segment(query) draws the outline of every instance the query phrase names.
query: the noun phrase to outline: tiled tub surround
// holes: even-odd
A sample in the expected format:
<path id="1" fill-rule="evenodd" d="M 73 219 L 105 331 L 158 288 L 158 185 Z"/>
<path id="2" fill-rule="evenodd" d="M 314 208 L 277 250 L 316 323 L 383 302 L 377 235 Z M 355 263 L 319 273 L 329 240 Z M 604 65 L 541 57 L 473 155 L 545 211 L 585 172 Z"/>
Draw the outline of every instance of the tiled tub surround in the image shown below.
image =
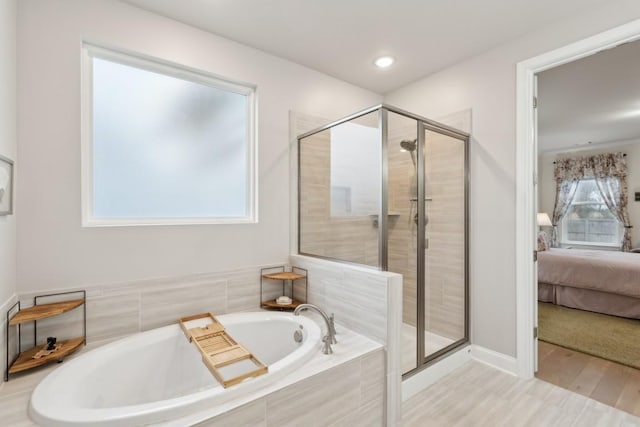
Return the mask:
<path id="1" fill-rule="evenodd" d="M 250 395 L 239 397 L 222 405 L 214 406 L 206 402 L 190 416 L 160 425 L 180 427 L 189 425 L 212 426 L 246 425 L 255 426 L 385 426 L 385 354 L 381 344 L 349 330 L 339 323 L 336 325 L 340 342 L 334 345 L 332 355 L 324 355 L 318 350 L 309 362 L 286 377 Z M 3 417 L 3 423 L 17 427 L 36 426 L 28 417 L 27 410 L 30 394 L 41 379 L 57 366 L 51 365 L 46 368 L 37 370 L 30 374 L 18 375 L 0 388 L 0 413 Z M 77 354 L 82 354 L 101 345 L 94 342 Z"/>
<path id="2" fill-rule="evenodd" d="M 244 311 L 251 311 L 259 309 L 260 299 L 260 268 L 287 265 L 286 261 L 278 264 L 250 267 L 235 270 L 168 278 L 152 279 L 119 283 L 87 286 L 87 343 L 118 338 L 135 333 L 174 323 L 178 318 L 198 313 L 209 312 L 216 314 Z M 38 321 L 38 339 L 40 344 L 48 336 L 55 336 L 60 339 L 82 336 L 82 310 L 75 310 L 59 316 Z M 23 349 L 32 345 L 33 337 L 32 323 L 27 323 L 22 328 Z M 22 308 L 32 305 L 34 296 L 42 293 L 65 292 L 77 289 L 70 288 L 46 292 L 20 295 Z M 265 290 L 265 296 L 272 298 L 279 296 L 279 288 L 275 286 Z M 276 292 L 268 296 L 267 292 Z"/>
<path id="3" fill-rule="evenodd" d="M 400 391 L 401 383 L 400 348 L 402 317 L 402 276 L 398 274 L 315 258 L 297 255 L 291 255 L 290 263 L 308 270 L 309 302 L 319 306 L 329 313 L 334 313 L 337 320 L 348 328 L 366 336 L 382 344 L 386 351 L 386 388 L 387 404 L 386 425 L 390 427 L 400 425 Z"/>
<path id="4" fill-rule="evenodd" d="M 214 408 L 206 408 L 201 412 L 168 425 L 176 427 L 195 424 L 210 427 L 223 427 L 235 425 L 298 427 L 299 426 L 359 426 L 366 427 L 385 426 L 385 355 L 381 345 L 359 334 L 352 332 L 338 323 L 336 327 L 339 335 L 339 343 L 332 346 L 334 353 L 330 355 L 325 355 L 318 351 L 311 361 L 282 380 L 257 392 L 254 396 L 237 399 L 229 404 Z"/>
<path id="5" fill-rule="evenodd" d="M 399 425 L 398 421 L 389 423 L 384 417 L 400 420 L 399 403 L 400 374 L 393 357 L 390 348 L 399 346 L 393 338 L 400 334 L 390 334 L 389 307 L 395 305 L 401 307 L 401 278 L 397 275 L 293 255 L 292 264 L 302 267 L 310 266 L 309 301 L 337 315 L 339 343 L 333 346 L 334 354 L 328 357 L 320 353 L 300 372 L 263 390 L 264 395 L 242 400 L 197 414 L 190 420 L 182 420 L 180 425 L 205 421 L 204 425 L 228 425 L 231 419 L 247 420 L 248 425 L 282 425 L 287 422 L 309 425 Z M 179 317 L 201 312 L 221 313 L 256 310 L 260 301 L 260 268 L 289 264 L 288 262 L 214 273 L 92 286 L 87 287 L 87 344 L 78 354 L 118 338 L 175 322 Z M 34 426 L 26 414 L 30 393 L 41 379 L 57 365 L 51 365 L 29 373 L 16 375 L 7 383 L 0 385 L 0 413 L 11 426 Z M 38 322 L 38 337 L 41 342 L 49 333 L 61 339 L 81 333 L 81 311 L 73 312 Z M 23 327 L 23 347 L 29 346 L 33 331 Z M 34 293 L 19 296 L 25 307 L 32 304 Z M 395 397 L 387 404 L 390 389 Z M 76 289 L 55 289 L 58 293 Z M 259 416 L 258 421 L 252 424 L 252 416 Z M 399 326 L 401 311 L 397 314 Z"/>

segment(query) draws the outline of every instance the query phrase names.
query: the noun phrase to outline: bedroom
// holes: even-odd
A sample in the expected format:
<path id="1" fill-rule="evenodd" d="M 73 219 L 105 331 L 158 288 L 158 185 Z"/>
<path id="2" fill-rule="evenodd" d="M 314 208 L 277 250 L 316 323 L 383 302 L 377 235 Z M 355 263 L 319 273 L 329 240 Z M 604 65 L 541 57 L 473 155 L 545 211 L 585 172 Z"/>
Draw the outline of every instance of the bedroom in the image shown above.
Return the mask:
<path id="1" fill-rule="evenodd" d="M 640 411 L 640 405 L 625 398 L 623 388 L 640 387 L 640 252 L 640 177 L 640 84 L 636 77 L 640 69 L 640 43 L 634 41 L 543 72 L 538 74 L 538 224 L 540 231 L 538 247 L 538 305 L 539 345 L 537 377 L 633 413 Z"/>

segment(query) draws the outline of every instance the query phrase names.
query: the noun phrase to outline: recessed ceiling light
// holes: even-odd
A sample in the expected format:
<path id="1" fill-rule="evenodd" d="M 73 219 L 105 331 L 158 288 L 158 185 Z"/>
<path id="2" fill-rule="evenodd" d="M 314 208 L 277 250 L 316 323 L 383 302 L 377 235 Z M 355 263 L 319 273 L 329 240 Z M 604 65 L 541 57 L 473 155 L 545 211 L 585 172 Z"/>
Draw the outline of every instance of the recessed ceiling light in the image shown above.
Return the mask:
<path id="1" fill-rule="evenodd" d="M 390 66 L 394 63 L 395 59 L 393 57 L 389 56 L 384 56 L 377 58 L 375 61 L 375 65 L 380 68 L 386 68 Z"/>

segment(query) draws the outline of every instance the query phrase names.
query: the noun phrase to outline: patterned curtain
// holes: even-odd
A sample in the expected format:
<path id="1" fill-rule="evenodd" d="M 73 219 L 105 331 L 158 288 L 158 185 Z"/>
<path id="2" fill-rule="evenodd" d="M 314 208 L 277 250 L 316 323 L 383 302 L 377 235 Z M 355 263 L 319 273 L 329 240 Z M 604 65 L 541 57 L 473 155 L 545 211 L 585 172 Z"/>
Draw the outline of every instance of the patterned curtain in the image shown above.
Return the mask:
<path id="1" fill-rule="evenodd" d="M 625 157 L 617 153 L 603 156 L 602 161 L 594 164 L 594 174 L 597 186 L 605 203 L 614 216 L 625 226 L 624 235 L 621 244 L 621 249 L 626 252 L 630 251 L 632 247 L 631 238 L 631 226 L 627 207 L 628 193 L 626 174 L 626 166 Z"/>
<path id="2" fill-rule="evenodd" d="M 553 227 L 552 230 L 551 243 L 551 247 L 559 247 L 558 224 L 564 216 L 569 208 L 577 190 L 579 179 L 562 179 L 556 180 L 556 199 L 553 213 L 551 218 Z"/>
<path id="3" fill-rule="evenodd" d="M 627 206 L 628 193 L 626 177 L 627 169 L 624 153 L 608 153 L 591 156 L 560 159 L 556 161 L 554 173 L 556 181 L 556 202 L 552 219 L 553 227 L 552 246 L 558 247 L 557 225 L 567 211 L 575 194 L 578 182 L 584 178 L 595 178 L 599 190 L 608 208 L 625 227 L 624 235 L 621 247 L 623 251 L 629 251 L 631 247 L 631 227 Z"/>

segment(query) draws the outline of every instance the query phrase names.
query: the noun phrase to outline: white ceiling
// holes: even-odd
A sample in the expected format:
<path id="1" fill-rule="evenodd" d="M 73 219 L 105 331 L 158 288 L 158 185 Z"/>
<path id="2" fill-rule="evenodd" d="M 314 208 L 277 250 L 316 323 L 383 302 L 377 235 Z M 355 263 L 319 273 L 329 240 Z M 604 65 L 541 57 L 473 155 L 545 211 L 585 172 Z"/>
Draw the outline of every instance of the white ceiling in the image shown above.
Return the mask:
<path id="1" fill-rule="evenodd" d="M 588 148 L 595 148 L 600 145 L 640 139 L 640 41 L 636 41 L 548 70 L 538 74 L 538 137 L 539 151 L 549 151 Z"/>
<path id="2" fill-rule="evenodd" d="M 388 92 L 522 35 L 589 8 L 606 3 L 604 0 L 365 0 L 122 0 L 131 4 L 276 55 L 381 94 Z M 382 54 L 395 56 L 397 62 L 390 69 L 380 70 L 373 66 L 374 59 Z"/>

